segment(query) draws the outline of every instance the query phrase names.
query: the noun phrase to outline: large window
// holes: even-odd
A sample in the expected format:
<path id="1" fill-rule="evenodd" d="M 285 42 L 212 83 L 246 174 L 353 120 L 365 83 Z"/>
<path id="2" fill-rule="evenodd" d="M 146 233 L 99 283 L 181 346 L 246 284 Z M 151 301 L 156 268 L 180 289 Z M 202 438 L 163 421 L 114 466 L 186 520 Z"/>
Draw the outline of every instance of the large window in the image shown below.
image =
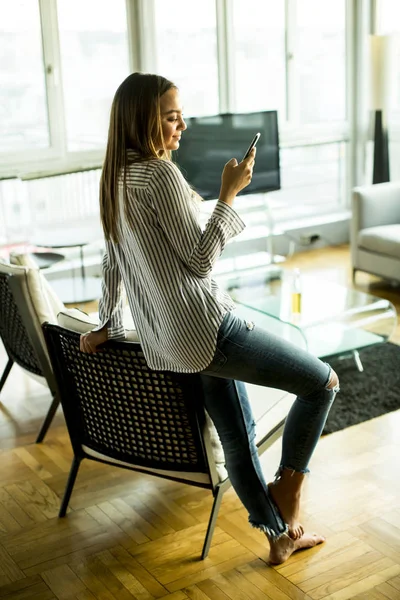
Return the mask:
<path id="1" fill-rule="evenodd" d="M 336 0 L 332 2 L 317 0 L 297 0 L 296 25 L 293 35 L 293 51 L 296 103 L 294 110 L 296 120 L 302 124 L 325 122 L 344 121 L 346 117 L 346 74 L 345 67 L 346 11 L 345 0 Z"/>
<path id="2" fill-rule="evenodd" d="M 344 206 L 348 182 L 347 165 L 347 143 L 337 135 L 338 124 L 345 130 L 346 110 L 346 0 L 327 2 L 319 0 L 291 0 L 287 2 L 272 0 L 253 0 L 249 2 L 233 0 L 233 37 L 235 64 L 235 80 L 234 109 L 245 111 L 278 109 L 280 119 L 282 190 L 269 195 L 275 218 L 285 220 L 292 218 L 293 214 L 304 216 L 327 212 Z M 324 135 L 337 139 L 331 143 L 319 143 L 318 125 L 323 126 Z M 303 145 L 293 137 L 300 132 Z"/>
<path id="3" fill-rule="evenodd" d="M 271 0 L 253 0 L 250 5 L 242 0 L 233 0 L 233 31 L 235 66 L 235 90 L 234 105 L 237 110 L 249 111 L 267 109 L 278 109 L 281 123 L 285 121 L 297 126 L 323 122 L 328 123 L 346 120 L 346 7 L 345 0 L 326 2 L 319 0 L 294 0 L 288 3 Z M 285 6 L 289 8 L 285 13 Z"/>
<path id="4" fill-rule="evenodd" d="M 216 9 L 214 0 L 202 0 L 194 7 L 188 8 L 188 0 L 176 0 L 169 2 L 162 0 L 155 0 L 155 18 L 156 60 L 158 73 L 175 82 L 180 89 L 184 111 L 187 116 L 194 115 L 211 115 L 219 112 L 219 97 L 217 43 Z"/>
<path id="5" fill-rule="evenodd" d="M 49 147 L 49 133 L 45 79 L 45 71 L 43 61 L 39 4 L 33 0 L 0 0 L 0 153 L 26 152 L 30 150 Z"/>
<path id="6" fill-rule="evenodd" d="M 328 143 L 317 143 L 304 146 L 295 146 L 283 148 L 281 152 L 282 190 L 270 194 L 270 203 L 276 220 L 291 221 L 294 211 L 297 218 L 308 217 L 330 212 L 333 206 L 344 207 L 344 200 L 347 187 L 347 143 L 340 141 Z"/>
<path id="7" fill-rule="evenodd" d="M 371 4 L 340 0 L 173 0 L 0 0 L 0 42 L 3 51 L 0 58 L 0 175 L 7 177 L 22 173 L 29 179 L 38 171 L 46 175 L 101 166 L 107 137 L 110 108 L 116 89 L 132 69 L 144 72 L 156 72 L 175 82 L 180 89 L 185 116 L 213 115 L 221 111 L 244 112 L 277 109 L 279 114 L 282 167 L 282 190 L 272 195 L 279 218 L 294 217 L 304 210 L 317 214 L 345 207 L 351 150 L 347 145 L 349 128 L 346 106 L 346 66 L 352 64 L 352 54 L 345 41 L 350 39 L 346 15 L 351 15 L 355 30 L 355 18 Z M 387 28 L 400 17 L 399 0 L 376 0 L 380 10 L 381 28 Z M 61 194 L 55 194 L 46 186 L 56 212 L 63 214 L 64 208 L 76 214 L 78 206 Z M 77 184 L 70 197 L 79 198 L 78 186 L 95 189 L 86 179 L 73 176 L 67 180 Z M 13 206 L 0 214 L 6 215 L 8 226 L 19 219 L 16 202 L 12 200 Z M 37 201 L 29 200 L 36 213 L 47 210 L 42 203 L 43 189 L 38 185 Z M 400 71 L 397 66 L 397 96 L 400 107 Z M 11 201 L 8 194 L 0 197 L 0 203 Z"/>
<path id="8" fill-rule="evenodd" d="M 285 3 L 274 0 L 253 0 L 249 10 L 249 3 L 242 0 L 234 0 L 233 7 L 233 24 L 235 88 L 234 105 L 236 110 L 240 112 L 248 112 L 262 110 L 277 109 L 281 120 L 286 120 L 285 33 Z"/>
<path id="9" fill-rule="evenodd" d="M 67 144 L 68 151 L 102 149 L 106 141 L 110 108 L 113 96 L 118 86 L 129 73 L 129 60 L 126 11 L 124 0 L 58 0 L 58 17 Z"/>

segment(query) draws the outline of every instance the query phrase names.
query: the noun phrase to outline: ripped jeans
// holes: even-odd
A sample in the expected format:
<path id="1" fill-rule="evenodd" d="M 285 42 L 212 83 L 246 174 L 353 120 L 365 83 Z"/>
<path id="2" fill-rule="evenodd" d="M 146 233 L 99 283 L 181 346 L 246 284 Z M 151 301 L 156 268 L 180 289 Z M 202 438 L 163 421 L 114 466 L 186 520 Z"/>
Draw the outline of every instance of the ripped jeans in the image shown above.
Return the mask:
<path id="1" fill-rule="evenodd" d="M 205 407 L 216 427 L 224 450 L 226 466 L 232 485 L 249 514 L 249 523 L 267 533 L 270 538 L 277 539 L 288 529 L 272 499 L 262 472 L 255 443 L 255 424 L 244 382 L 285 390 L 297 396 L 287 416 L 282 441 L 282 453 L 278 474 L 285 468 L 304 473 L 308 472 L 308 464 L 322 432 L 338 388 L 328 389 L 331 373 L 331 367 L 316 357 L 288 342 L 239 318 L 233 312 L 228 312 L 219 328 L 216 352 L 211 363 L 201 374 L 205 395 Z"/>

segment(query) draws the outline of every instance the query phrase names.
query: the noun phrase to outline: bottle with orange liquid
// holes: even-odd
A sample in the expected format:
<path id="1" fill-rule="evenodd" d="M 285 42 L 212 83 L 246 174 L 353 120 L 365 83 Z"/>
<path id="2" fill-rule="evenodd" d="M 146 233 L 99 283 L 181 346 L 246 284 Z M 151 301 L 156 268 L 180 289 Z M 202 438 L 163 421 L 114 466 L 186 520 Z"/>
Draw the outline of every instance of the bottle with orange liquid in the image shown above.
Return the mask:
<path id="1" fill-rule="evenodd" d="M 301 297 L 302 293 L 301 284 L 301 278 L 300 271 L 297 267 L 293 272 L 292 291 L 291 297 L 292 301 L 292 314 L 301 314 Z"/>

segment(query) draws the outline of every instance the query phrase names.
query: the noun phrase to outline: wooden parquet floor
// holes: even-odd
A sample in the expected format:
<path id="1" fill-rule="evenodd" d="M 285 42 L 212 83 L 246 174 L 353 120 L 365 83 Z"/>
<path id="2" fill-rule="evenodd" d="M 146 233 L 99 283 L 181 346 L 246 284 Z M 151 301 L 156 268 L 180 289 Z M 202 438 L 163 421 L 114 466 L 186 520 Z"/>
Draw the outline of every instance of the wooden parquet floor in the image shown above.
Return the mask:
<path id="1" fill-rule="evenodd" d="M 267 564 L 268 546 L 265 536 L 248 526 L 246 513 L 232 489 L 225 494 L 208 558 L 202 562 L 199 558 L 212 501 L 211 492 L 87 461 L 82 462 L 66 518 L 58 520 L 57 513 L 73 454 L 60 410 L 44 444 L 34 445 L 34 438 L 49 402 L 49 393 L 14 367 L 1 395 L 0 418 L 0 598 L 7 600 L 151 600 L 155 599 L 192 600 L 292 600 L 400 599 L 400 410 L 322 438 L 311 463 L 311 476 L 307 479 L 303 497 L 302 518 L 308 529 L 327 535 L 326 544 L 295 554 L 283 565 L 272 568 Z M 349 270 L 348 248 L 342 247 L 306 253 L 293 258 L 290 264 L 308 271 L 322 271 L 328 277 L 348 284 Z M 267 479 L 272 477 L 279 458 L 279 442 L 261 457 Z M 373 278 L 359 275 L 360 290 L 375 286 L 373 293 L 378 294 L 380 288 Z M 383 287 L 382 296 L 391 293 L 400 311 L 400 291 Z M 4 350 L 0 349 L 0 371 L 5 363 Z M 400 342 L 398 328 L 391 341 Z"/>

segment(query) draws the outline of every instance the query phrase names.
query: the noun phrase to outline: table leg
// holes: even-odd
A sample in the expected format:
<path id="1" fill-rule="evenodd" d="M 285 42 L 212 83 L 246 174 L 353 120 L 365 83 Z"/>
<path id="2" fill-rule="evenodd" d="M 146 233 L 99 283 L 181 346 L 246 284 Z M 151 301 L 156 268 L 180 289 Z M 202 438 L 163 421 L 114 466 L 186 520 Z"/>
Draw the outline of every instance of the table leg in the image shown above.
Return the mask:
<path id="1" fill-rule="evenodd" d="M 85 275 L 84 260 L 83 246 L 80 246 L 80 251 L 81 265 L 81 269 L 82 279 L 85 279 Z"/>
<path id="2" fill-rule="evenodd" d="M 354 350 L 353 352 L 353 356 L 357 367 L 360 373 L 364 371 L 364 368 L 361 359 L 357 350 Z"/>

